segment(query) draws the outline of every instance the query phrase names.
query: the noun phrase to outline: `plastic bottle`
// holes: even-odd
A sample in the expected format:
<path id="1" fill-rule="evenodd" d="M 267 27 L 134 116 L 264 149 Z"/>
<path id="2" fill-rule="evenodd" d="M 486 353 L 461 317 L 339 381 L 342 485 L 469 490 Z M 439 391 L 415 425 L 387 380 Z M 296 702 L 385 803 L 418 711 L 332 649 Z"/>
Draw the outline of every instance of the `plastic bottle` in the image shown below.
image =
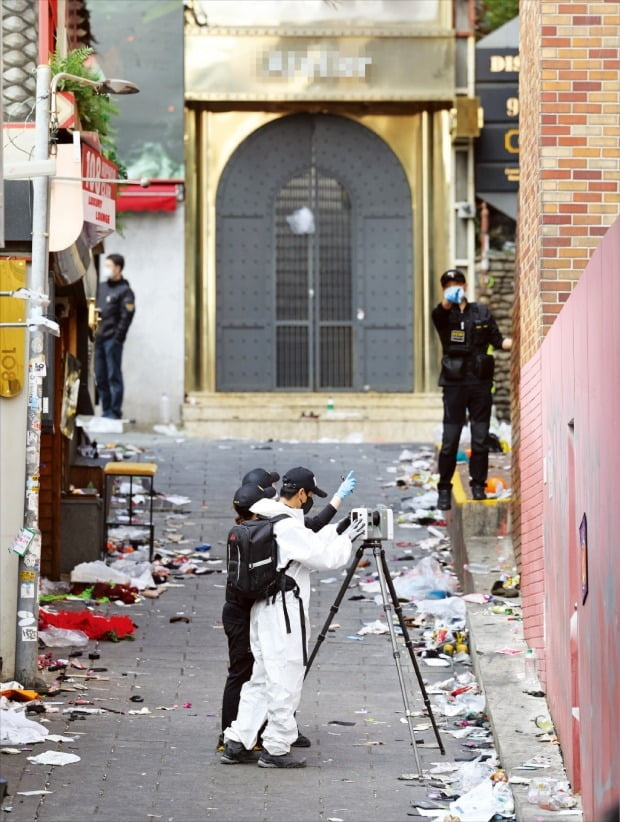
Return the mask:
<path id="1" fill-rule="evenodd" d="M 334 410 L 334 401 L 333 397 L 329 396 L 327 400 L 327 404 L 326 407 L 327 411 L 331 411 Z"/>
<path id="2" fill-rule="evenodd" d="M 525 651 L 524 658 L 524 684 L 526 689 L 534 689 L 538 686 L 537 671 L 537 661 L 535 649 L 529 648 Z"/>
<path id="3" fill-rule="evenodd" d="M 164 392 L 161 396 L 160 401 L 160 419 L 162 424 L 170 424 L 170 403 L 168 395 Z"/>

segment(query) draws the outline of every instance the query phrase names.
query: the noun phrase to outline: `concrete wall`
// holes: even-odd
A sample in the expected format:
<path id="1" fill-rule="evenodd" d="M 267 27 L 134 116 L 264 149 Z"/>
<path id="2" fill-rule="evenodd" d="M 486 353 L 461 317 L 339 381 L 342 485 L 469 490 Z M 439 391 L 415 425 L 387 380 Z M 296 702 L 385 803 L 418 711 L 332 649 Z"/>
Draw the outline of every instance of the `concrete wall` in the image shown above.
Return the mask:
<path id="1" fill-rule="evenodd" d="M 523 518 L 544 524 L 544 556 L 546 688 L 567 767 L 578 789 L 581 782 L 585 819 L 601 819 L 606 808 L 620 796 L 620 642 L 620 564 L 618 560 L 618 466 L 620 459 L 620 430 L 617 423 L 620 404 L 620 326 L 608 301 L 608 284 L 620 279 L 620 218 L 607 233 L 541 348 L 540 384 L 545 471 L 541 513 L 533 499 L 523 499 Z M 588 593 L 584 604 L 582 594 L 582 560 L 578 529 L 584 513 L 587 517 L 588 567 Z M 541 422 L 523 415 L 522 428 L 534 429 Z"/>
<path id="2" fill-rule="evenodd" d="M 18 573 L 18 557 L 7 549 L 23 525 L 24 509 L 25 460 L 27 388 L 24 379 L 24 387 L 20 395 L 12 399 L 0 398 L 0 604 L 0 655 L 2 659 L 2 677 L 4 681 L 11 680 L 14 674 L 14 664 Z"/>
<path id="3" fill-rule="evenodd" d="M 125 395 L 123 406 L 124 417 L 136 420 L 138 424 L 151 424 L 160 421 L 160 399 L 163 392 L 169 396 L 172 421 L 179 422 L 184 393 L 185 274 L 184 269 L 184 206 L 180 204 L 175 212 L 147 212 L 121 215 L 124 224 L 123 236 L 116 234 L 104 241 L 106 253 L 121 253 L 125 258 L 125 273 L 136 295 L 136 313 L 124 347 L 123 364 Z"/>

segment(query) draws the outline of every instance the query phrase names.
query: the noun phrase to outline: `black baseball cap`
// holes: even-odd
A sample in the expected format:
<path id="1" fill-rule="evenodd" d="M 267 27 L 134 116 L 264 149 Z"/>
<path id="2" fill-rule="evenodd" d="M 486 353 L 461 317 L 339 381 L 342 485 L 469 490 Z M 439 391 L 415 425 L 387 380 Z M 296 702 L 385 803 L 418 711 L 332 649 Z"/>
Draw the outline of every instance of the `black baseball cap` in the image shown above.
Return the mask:
<path id="1" fill-rule="evenodd" d="M 459 269 L 451 269 L 444 272 L 441 276 L 440 282 L 443 289 L 446 287 L 448 283 L 452 281 L 460 283 L 466 283 L 466 278 L 464 272 Z"/>
<path id="2" fill-rule="evenodd" d="M 235 493 L 233 500 L 233 504 L 241 508 L 248 509 L 258 501 L 264 498 L 273 498 L 276 494 L 276 490 L 271 486 L 264 488 L 252 483 L 245 483 Z"/>
<path id="3" fill-rule="evenodd" d="M 307 492 L 311 492 L 322 498 L 327 496 L 326 492 L 317 487 L 315 476 L 309 469 L 302 467 L 297 467 L 287 471 L 282 480 L 284 488 L 295 490 L 299 490 L 303 489 Z"/>
<path id="4" fill-rule="evenodd" d="M 244 476 L 242 480 L 242 485 L 253 484 L 263 488 L 267 488 L 271 486 L 280 479 L 280 475 L 276 472 L 269 472 L 262 468 L 254 468 Z"/>

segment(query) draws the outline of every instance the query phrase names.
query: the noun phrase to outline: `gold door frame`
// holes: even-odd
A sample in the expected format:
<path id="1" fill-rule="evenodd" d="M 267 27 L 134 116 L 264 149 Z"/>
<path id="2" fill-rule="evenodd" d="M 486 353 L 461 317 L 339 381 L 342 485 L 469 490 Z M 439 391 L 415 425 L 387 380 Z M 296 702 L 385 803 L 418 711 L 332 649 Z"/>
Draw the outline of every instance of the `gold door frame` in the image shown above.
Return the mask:
<path id="1" fill-rule="evenodd" d="M 451 184 L 451 145 L 448 111 L 425 111 L 409 114 L 369 114 L 354 116 L 340 109 L 333 112 L 364 125 L 384 140 L 401 162 L 411 189 L 414 312 L 413 321 L 414 392 L 429 392 L 436 372 L 437 346 L 430 319 L 432 301 L 437 292 L 434 273 L 450 266 Z M 187 167 L 186 224 L 186 391 L 216 391 L 216 200 L 219 181 L 226 165 L 239 145 L 256 130 L 274 120 L 287 115 L 280 112 L 252 111 L 214 111 L 199 107 L 186 108 L 186 157 Z"/>

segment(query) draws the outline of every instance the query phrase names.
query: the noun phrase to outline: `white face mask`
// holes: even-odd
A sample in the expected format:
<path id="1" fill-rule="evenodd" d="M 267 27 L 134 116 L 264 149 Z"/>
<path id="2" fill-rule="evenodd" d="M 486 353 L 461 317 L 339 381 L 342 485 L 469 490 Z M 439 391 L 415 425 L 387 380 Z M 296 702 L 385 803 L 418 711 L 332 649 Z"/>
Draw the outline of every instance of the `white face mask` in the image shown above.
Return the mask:
<path id="1" fill-rule="evenodd" d="M 104 280 L 109 279 L 113 276 L 114 268 L 110 265 L 104 265 L 101 270 L 101 279 Z"/>

